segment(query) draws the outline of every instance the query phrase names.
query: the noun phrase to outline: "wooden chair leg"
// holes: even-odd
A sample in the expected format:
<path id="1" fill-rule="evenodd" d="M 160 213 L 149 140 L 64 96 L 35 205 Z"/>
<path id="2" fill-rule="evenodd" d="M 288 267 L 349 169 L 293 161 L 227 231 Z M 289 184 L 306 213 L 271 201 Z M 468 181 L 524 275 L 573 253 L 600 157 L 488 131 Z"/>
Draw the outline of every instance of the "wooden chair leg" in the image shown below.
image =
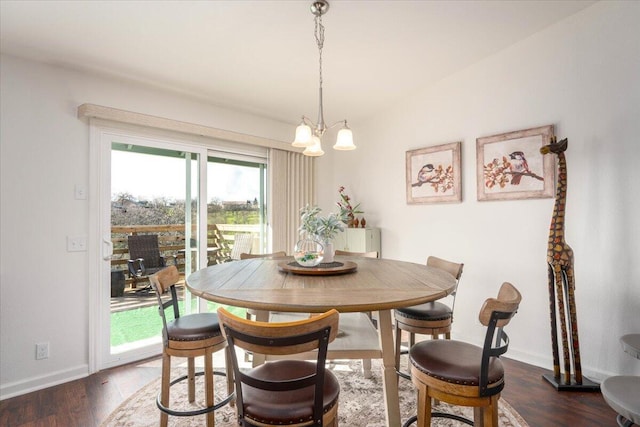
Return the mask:
<path id="1" fill-rule="evenodd" d="M 204 360 L 205 391 L 206 399 L 206 406 L 210 407 L 214 405 L 214 386 L 213 363 L 213 353 L 210 347 L 205 351 Z M 206 423 L 207 427 L 215 427 L 215 412 L 211 411 L 206 414 Z"/>
<path id="2" fill-rule="evenodd" d="M 426 384 L 420 384 L 418 387 L 418 398 L 417 421 L 417 427 L 431 427 L 431 398 L 428 394 L 428 390 Z"/>
<path id="3" fill-rule="evenodd" d="M 416 338 L 416 334 L 412 332 L 409 333 L 408 345 L 409 351 L 415 344 Z M 407 374 L 410 375 L 411 375 L 411 366 L 408 366 L 407 369 Z"/>
<path id="4" fill-rule="evenodd" d="M 431 335 L 431 339 L 433 340 L 437 340 L 441 337 L 438 336 L 440 335 L 435 333 Z M 432 405 L 434 406 L 439 404 L 439 400 L 434 398 L 433 400 L 432 398 Z"/>
<path id="5" fill-rule="evenodd" d="M 481 427 L 498 427 L 498 403 L 499 395 L 490 397 L 489 405 L 486 406 L 474 407 L 474 426 Z"/>
<path id="6" fill-rule="evenodd" d="M 232 350 L 228 347 L 224 349 L 225 355 L 225 366 L 227 382 L 227 394 L 229 395 L 233 392 L 235 387 L 234 380 L 234 374 L 230 351 Z M 233 407 L 235 406 L 235 398 L 230 401 L 230 406 Z"/>
<path id="7" fill-rule="evenodd" d="M 190 403 L 193 403 L 195 400 L 195 365 L 193 357 L 188 357 L 187 361 L 188 363 L 188 377 L 187 381 L 188 383 L 188 398 Z"/>
<path id="8" fill-rule="evenodd" d="M 362 359 L 363 373 L 363 377 L 366 378 L 371 378 L 372 374 L 371 373 L 371 359 Z"/>
<path id="9" fill-rule="evenodd" d="M 245 315 L 245 319 L 250 321 L 253 320 L 253 316 L 250 310 L 248 309 L 246 309 Z M 251 361 L 249 353 L 245 351 L 244 354 L 244 361 L 247 363 Z"/>
<path id="10" fill-rule="evenodd" d="M 399 371 L 400 367 L 401 345 L 401 339 L 402 331 L 398 326 L 397 322 L 396 321 L 395 334 L 395 340 L 396 338 L 395 347 L 395 365 L 396 371 Z"/>
<path id="11" fill-rule="evenodd" d="M 491 397 L 491 402 L 489 407 L 485 411 L 485 425 L 487 426 L 498 427 L 498 412 L 499 414 L 498 407 L 499 395 L 495 395 Z"/>
<path id="12" fill-rule="evenodd" d="M 163 352 L 162 362 L 161 397 L 161 402 L 163 406 L 168 407 L 169 403 L 170 378 L 171 368 L 171 359 L 169 355 Z M 160 410 L 160 427 L 167 427 L 168 423 L 168 414 Z"/>
<path id="13" fill-rule="evenodd" d="M 484 414 L 483 407 L 474 407 L 473 411 L 474 413 L 474 427 L 484 427 Z"/>

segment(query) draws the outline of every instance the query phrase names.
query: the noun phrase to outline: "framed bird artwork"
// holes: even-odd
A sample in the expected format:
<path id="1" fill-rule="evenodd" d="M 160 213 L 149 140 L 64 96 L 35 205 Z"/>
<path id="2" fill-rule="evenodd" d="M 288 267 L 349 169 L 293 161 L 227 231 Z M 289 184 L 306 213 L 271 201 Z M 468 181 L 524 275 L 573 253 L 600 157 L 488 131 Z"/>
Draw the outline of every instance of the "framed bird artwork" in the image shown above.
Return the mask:
<path id="1" fill-rule="evenodd" d="M 462 202 L 461 191 L 461 162 L 460 158 L 461 142 L 452 143 L 411 150 L 406 152 L 406 191 L 408 204 L 445 203 Z"/>
<path id="2" fill-rule="evenodd" d="M 544 156 L 539 150 L 550 143 L 554 130 L 553 125 L 539 127 L 484 137 L 476 138 L 477 170 L 477 199 L 480 201 L 543 198 L 550 198 L 554 196 L 555 184 L 555 168 L 553 156 Z"/>

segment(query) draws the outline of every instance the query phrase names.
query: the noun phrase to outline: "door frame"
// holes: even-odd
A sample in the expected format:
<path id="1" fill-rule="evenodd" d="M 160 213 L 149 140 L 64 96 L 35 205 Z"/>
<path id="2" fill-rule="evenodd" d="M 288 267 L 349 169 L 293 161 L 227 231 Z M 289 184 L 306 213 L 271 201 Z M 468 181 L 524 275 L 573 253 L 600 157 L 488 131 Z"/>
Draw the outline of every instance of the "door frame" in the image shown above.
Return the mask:
<path id="1" fill-rule="evenodd" d="M 108 268 L 105 263 L 112 253 L 110 217 L 111 183 L 110 159 L 111 155 L 111 143 L 115 138 L 120 142 L 130 141 L 135 145 L 148 145 L 163 149 L 180 150 L 199 154 L 199 177 L 198 198 L 199 202 L 198 223 L 198 241 L 206 246 L 207 229 L 206 215 L 202 215 L 203 205 L 206 213 L 206 171 L 207 148 L 201 144 L 193 143 L 187 137 L 172 135 L 168 132 L 139 129 L 135 126 L 115 124 L 98 119 L 90 119 L 90 193 L 97 197 L 90 197 L 89 206 L 89 332 L 89 372 L 93 373 L 103 369 L 158 355 L 162 352 L 162 344 L 158 343 L 116 355 L 110 353 L 110 308 L 106 301 L 110 299 L 110 262 Z M 199 265 L 206 265 L 206 250 L 200 250 Z"/>

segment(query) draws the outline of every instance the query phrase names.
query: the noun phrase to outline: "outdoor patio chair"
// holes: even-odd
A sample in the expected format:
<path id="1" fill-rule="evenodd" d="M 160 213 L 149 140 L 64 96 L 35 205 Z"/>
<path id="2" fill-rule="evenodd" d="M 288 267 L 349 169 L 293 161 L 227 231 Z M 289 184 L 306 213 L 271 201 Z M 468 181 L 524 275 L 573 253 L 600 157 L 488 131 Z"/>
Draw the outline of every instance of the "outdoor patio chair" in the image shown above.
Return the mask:
<path id="1" fill-rule="evenodd" d="M 242 253 L 250 254 L 252 250 L 253 242 L 253 235 L 250 233 L 238 233 L 234 235 L 234 240 L 229 257 L 226 261 L 234 261 L 239 260 Z"/>
<path id="2" fill-rule="evenodd" d="M 158 235 L 154 234 L 147 234 L 145 235 L 132 235 L 128 236 L 128 246 L 129 254 L 128 267 L 130 278 L 133 279 L 132 288 L 135 288 L 138 293 L 143 292 L 147 292 L 151 290 L 150 284 L 143 288 L 137 289 L 138 282 L 148 281 L 148 277 L 166 267 L 165 257 L 161 255 L 159 248 Z"/>

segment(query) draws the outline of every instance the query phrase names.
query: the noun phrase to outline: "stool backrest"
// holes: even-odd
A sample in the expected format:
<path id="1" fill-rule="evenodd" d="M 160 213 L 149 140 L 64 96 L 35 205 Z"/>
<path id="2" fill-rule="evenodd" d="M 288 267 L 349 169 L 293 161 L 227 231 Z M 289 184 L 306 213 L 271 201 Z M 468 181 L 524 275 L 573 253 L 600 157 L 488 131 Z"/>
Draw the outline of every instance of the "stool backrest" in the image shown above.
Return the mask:
<path id="1" fill-rule="evenodd" d="M 234 315 L 222 307 L 217 310 L 223 333 L 226 337 L 236 383 L 236 406 L 239 420 L 244 419 L 244 410 L 243 385 L 273 392 L 297 390 L 314 386 L 313 425 L 317 425 L 318 420 L 322 420 L 325 367 L 328 344 L 337 336 L 338 328 L 339 314 L 334 308 L 320 315 L 310 317 L 301 321 L 276 323 L 252 321 Z M 235 350 L 236 346 L 255 353 L 271 355 L 287 355 L 311 351 L 317 349 L 316 369 L 313 375 L 296 376 L 292 371 L 286 380 L 271 380 L 250 375 L 253 371 L 241 371 L 239 367 Z"/>
<path id="2" fill-rule="evenodd" d="M 180 317 L 177 294 L 175 285 L 180 278 L 180 276 L 176 266 L 172 265 L 163 269 L 152 275 L 149 278 L 150 283 L 156 294 L 159 310 L 159 315 L 161 316 L 163 324 L 163 344 L 168 347 L 167 318 L 165 312 L 167 308 L 172 307 L 173 309 L 173 318 L 176 319 Z M 170 298 L 165 301 L 162 300 L 162 295 L 168 290 L 170 291 Z"/>
<path id="3" fill-rule="evenodd" d="M 379 254 L 377 251 L 363 252 L 355 252 L 340 250 L 335 250 L 334 253 L 336 255 L 351 256 L 367 258 L 379 258 Z"/>
<path id="4" fill-rule="evenodd" d="M 522 298 L 518 290 L 510 283 L 504 282 L 499 291 L 497 298 L 490 298 L 485 301 L 480 311 L 479 318 L 481 323 L 487 327 L 482 356 L 480 378 L 480 396 L 493 395 L 504 387 L 504 380 L 499 383 L 488 384 L 488 377 L 489 365 L 492 359 L 498 357 L 507 351 L 509 343 L 509 338 L 503 329 L 510 321 L 517 311 Z"/>
<path id="5" fill-rule="evenodd" d="M 452 275 L 456 279 L 456 283 L 454 289 L 451 293 L 453 300 L 451 308 L 452 314 L 455 307 L 455 301 L 457 293 L 457 289 L 459 285 L 464 265 L 463 263 L 456 263 L 449 261 L 433 256 L 429 256 L 427 260 L 426 265 L 432 267 L 440 269 L 445 271 Z"/>

